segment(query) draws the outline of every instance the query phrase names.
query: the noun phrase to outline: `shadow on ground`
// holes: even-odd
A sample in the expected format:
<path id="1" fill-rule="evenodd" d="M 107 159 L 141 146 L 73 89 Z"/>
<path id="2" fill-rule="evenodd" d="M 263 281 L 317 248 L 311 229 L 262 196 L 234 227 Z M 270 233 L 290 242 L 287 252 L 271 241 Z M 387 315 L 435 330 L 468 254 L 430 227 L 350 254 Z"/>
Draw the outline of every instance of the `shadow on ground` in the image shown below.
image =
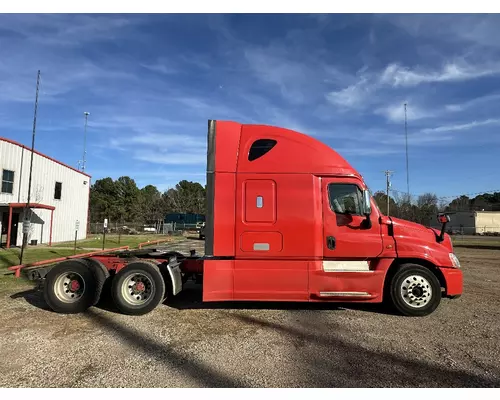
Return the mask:
<path id="1" fill-rule="evenodd" d="M 195 359 L 190 355 L 182 352 L 167 344 L 160 343 L 152 338 L 148 337 L 141 332 L 117 322 L 105 315 L 99 314 L 90 308 L 85 314 L 92 321 L 112 334 L 117 336 L 131 348 L 139 349 L 141 353 L 146 354 L 166 366 L 178 371 L 194 380 L 198 384 L 192 386 L 209 387 L 245 387 L 243 383 L 236 379 L 223 373 L 217 371 L 209 365 Z"/>
<path id="2" fill-rule="evenodd" d="M 363 310 L 362 311 L 392 315 L 398 315 L 393 309 L 381 304 L 333 303 L 284 302 L 260 302 L 256 301 L 250 302 L 237 301 L 231 302 L 202 302 L 202 290 L 200 285 L 187 283 L 184 289 L 176 296 L 166 300 L 162 305 L 179 310 L 201 309 L 210 310 L 313 310 L 324 310 L 341 311 L 344 309 Z M 43 298 L 43 292 L 39 289 L 34 289 L 14 294 L 10 298 L 23 298 L 30 304 L 38 308 L 45 310 L 50 310 Z M 109 281 L 103 289 L 103 294 L 96 308 L 115 313 L 119 313 L 111 298 L 109 285 Z"/>
<path id="3" fill-rule="evenodd" d="M 373 349 L 373 340 L 363 340 L 363 335 L 371 332 L 354 332 L 334 318 L 324 318 L 324 314 L 313 312 L 319 306 L 307 307 L 292 304 L 293 309 L 289 309 L 287 305 L 281 304 L 277 309 L 285 309 L 288 313 L 285 322 L 276 323 L 267 319 L 259 318 L 245 312 L 227 313 L 226 318 L 233 318 L 242 324 L 252 327 L 253 334 L 245 340 L 258 341 L 263 330 L 269 330 L 282 350 L 271 344 L 267 352 L 283 351 L 292 359 L 287 359 L 286 370 L 287 378 L 284 383 L 290 387 L 500 387 L 500 372 L 494 368 L 487 370 L 488 378 L 472 371 L 465 371 L 463 366 L 455 367 L 443 365 L 444 360 L 427 359 L 425 355 L 418 357 L 397 351 L 397 346 L 388 351 L 380 350 L 380 344 L 383 339 L 378 339 L 377 349 Z M 246 382 L 224 372 L 224 361 L 220 359 L 221 365 L 211 365 L 196 359 L 196 356 L 167 343 L 163 343 L 148 334 L 113 319 L 111 315 L 103 313 L 91 308 L 83 314 L 97 326 L 116 337 L 131 349 L 134 349 L 189 378 L 194 387 L 239 387 L 252 386 L 253 377 L 246 375 Z M 12 297 L 23 297 L 34 306 L 41 307 L 43 299 L 39 291 L 34 290 L 20 293 Z M 259 306 L 266 309 L 274 308 L 267 304 Z M 234 309 L 233 305 L 226 304 L 224 308 Z M 384 327 L 374 327 L 377 332 Z"/>
<path id="4" fill-rule="evenodd" d="M 257 327 L 277 332 L 296 344 L 296 365 L 301 375 L 299 386 L 330 387 L 498 387 L 500 383 L 500 371 L 490 369 L 491 378 L 486 378 L 472 372 L 451 368 L 423 358 L 407 358 L 403 355 L 370 349 L 364 341 L 358 341 L 351 332 L 352 340 L 348 340 L 349 336 L 345 331 L 345 327 L 335 322 L 325 321 L 319 313 L 303 313 L 290 311 L 290 325 L 278 324 L 247 315 L 235 314 L 234 318 Z"/>

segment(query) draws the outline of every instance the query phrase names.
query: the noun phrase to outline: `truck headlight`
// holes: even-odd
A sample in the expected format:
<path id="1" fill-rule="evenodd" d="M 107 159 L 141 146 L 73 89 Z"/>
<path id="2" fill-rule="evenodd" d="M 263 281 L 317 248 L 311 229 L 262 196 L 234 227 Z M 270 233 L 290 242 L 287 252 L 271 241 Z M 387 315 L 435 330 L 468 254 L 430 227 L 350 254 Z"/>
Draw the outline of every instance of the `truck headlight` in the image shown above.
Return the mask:
<path id="1" fill-rule="evenodd" d="M 452 266 L 456 268 L 460 268 L 460 262 L 457 257 L 456 257 L 454 253 L 449 253 L 449 257 L 452 263 Z"/>

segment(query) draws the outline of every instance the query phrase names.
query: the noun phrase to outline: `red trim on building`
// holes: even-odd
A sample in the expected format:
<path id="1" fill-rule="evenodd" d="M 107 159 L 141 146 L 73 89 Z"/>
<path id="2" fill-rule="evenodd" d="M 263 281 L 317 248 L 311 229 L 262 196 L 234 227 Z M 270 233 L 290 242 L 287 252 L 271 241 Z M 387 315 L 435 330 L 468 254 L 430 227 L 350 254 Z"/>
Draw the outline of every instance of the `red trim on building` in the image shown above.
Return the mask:
<path id="1" fill-rule="evenodd" d="M 81 174 L 89 178 L 91 177 L 91 176 L 70 166 L 59 161 L 51 157 L 39 152 L 36 150 L 34 150 L 34 153 L 61 165 L 65 167 Z M 3 141 L 12 144 L 16 145 L 29 151 L 32 149 L 22 144 L 7 138 L 0 137 L 0 141 Z"/>
<path id="2" fill-rule="evenodd" d="M 49 242 L 49 247 L 53 246 L 52 245 L 53 226 L 53 224 L 54 208 L 53 210 L 52 208 L 51 213 L 50 229 Z"/>
<path id="3" fill-rule="evenodd" d="M 89 182 L 88 186 L 89 186 L 88 197 L 88 201 L 87 220 L 87 226 L 86 230 L 85 239 L 87 239 L 87 238 L 90 233 L 90 229 L 91 225 L 90 220 L 90 194 L 91 182 L 91 178 L 89 178 Z"/>
<path id="4" fill-rule="evenodd" d="M 10 242 L 12 230 L 12 216 L 13 210 L 10 206 L 9 208 L 9 215 L 7 233 L 7 248 L 10 248 Z"/>
<path id="5" fill-rule="evenodd" d="M 55 210 L 55 206 L 48 205 L 39 203 L 29 203 L 29 208 L 42 209 L 51 210 Z M 28 206 L 28 204 L 26 203 L 9 203 L 8 206 L 12 208 L 23 208 Z"/>
<path id="6" fill-rule="evenodd" d="M 9 211 L 9 222 L 7 236 L 7 248 L 10 248 L 11 231 L 12 219 L 12 213 L 15 208 L 24 208 L 28 206 L 28 203 L 8 203 Z M 53 245 L 52 244 L 53 219 L 55 207 L 54 206 L 37 203 L 29 203 L 29 209 L 30 208 L 40 209 L 51 210 L 50 234 L 49 242 L 49 246 Z"/>

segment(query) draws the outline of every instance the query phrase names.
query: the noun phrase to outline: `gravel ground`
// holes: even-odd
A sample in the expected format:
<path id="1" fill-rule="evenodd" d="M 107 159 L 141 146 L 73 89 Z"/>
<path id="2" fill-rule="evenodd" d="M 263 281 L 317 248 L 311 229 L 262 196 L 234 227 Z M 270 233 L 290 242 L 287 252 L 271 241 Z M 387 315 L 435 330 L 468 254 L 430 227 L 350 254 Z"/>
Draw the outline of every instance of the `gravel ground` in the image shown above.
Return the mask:
<path id="1" fill-rule="evenodd" d="M 500 387 L 500 301 L 495 290 L 500 285 L 500 250 L 457 249 L 462 262 L 465 276 L 465 292 L 461 299 L 443 301 L 436 313 L 424 318 L 406 318 L 390 314 L 376 306 L 326 305 L 257 303 L 212 305 L 201 303 L 201 290 L 193 285 L 186 288 L 172 304 L 160 306 L 147 316 L 131 317 L 117 314 L 109 301 L 80 315 L 65 316 L 49 311 L 39 293 L 6 286 L 0 292 L 0 386 L 5 387 L 344 387 Z M 186 252 L 194 246 L 201 250 L 203 242 L 193 240 L 175 247 Z"/>

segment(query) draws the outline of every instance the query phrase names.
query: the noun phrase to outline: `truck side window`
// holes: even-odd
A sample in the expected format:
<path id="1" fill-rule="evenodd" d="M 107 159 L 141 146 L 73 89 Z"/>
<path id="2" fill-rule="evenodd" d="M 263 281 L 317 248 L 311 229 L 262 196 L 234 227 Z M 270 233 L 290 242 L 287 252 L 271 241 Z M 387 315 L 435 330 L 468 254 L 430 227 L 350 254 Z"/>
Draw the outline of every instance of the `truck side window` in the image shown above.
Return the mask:
<path id="1" fill-rule="evenodd" d="M 252 145 L 249 151 L 248 158 L 249 161 L 252 161 L 261 157 L 271 150 L 277 143 L 277 141 L 272 139 L 257 139 Z"/>
<path id="2" fill-rule="evenodd" d="M 358 186 L 354 184 L 333 184 L 333 183 L 328 186 L 330 206 L 333 211 L 337 214 L 362 215 L 361 205 L 362 203 L 362 193 Z"/>

